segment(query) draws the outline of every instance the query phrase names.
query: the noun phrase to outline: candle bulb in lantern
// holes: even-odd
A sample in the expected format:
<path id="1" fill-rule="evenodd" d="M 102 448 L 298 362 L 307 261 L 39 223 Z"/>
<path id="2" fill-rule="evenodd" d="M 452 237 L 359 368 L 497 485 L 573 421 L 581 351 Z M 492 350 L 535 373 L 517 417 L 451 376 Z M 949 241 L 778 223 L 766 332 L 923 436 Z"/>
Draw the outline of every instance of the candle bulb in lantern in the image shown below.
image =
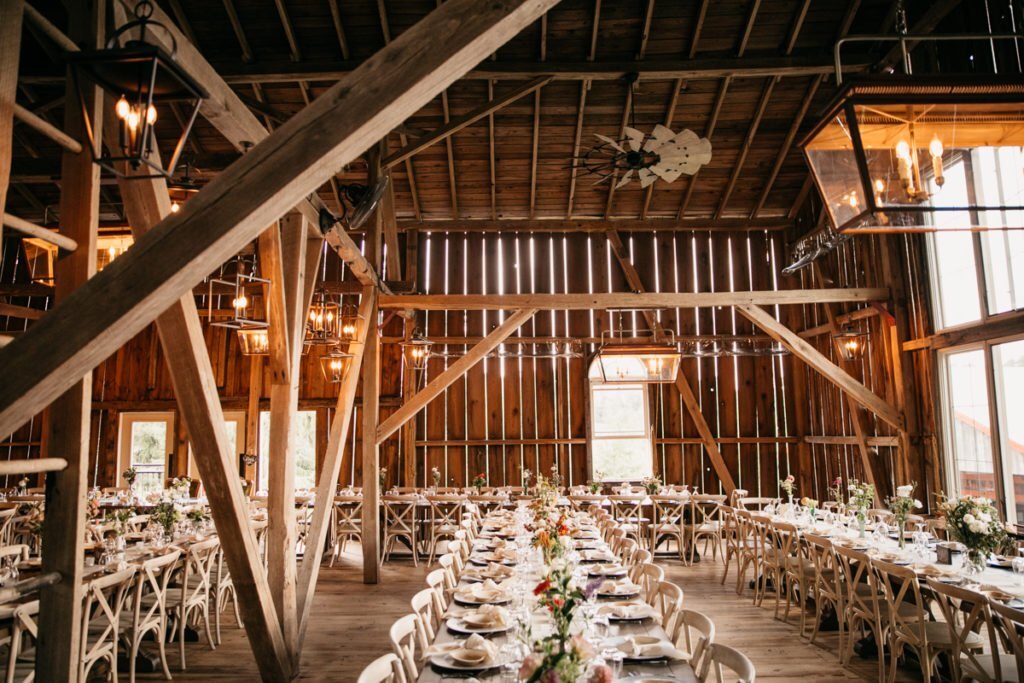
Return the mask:
<path id="1" fill-rule="evenodd" d="M 914 186 L 911 152 L 909 143 L 902 139 L 896 144 L 895 151 L 898 161 L 898 173 L 905 191 L 909 197 L 913 197 L 916 193 Z"/>
<path id="2" fill-rule="evenodd" d="M 944 183 L 943 168 L 942 160 L 943 146 L 941 141 L 936 134 L 929 143 L 929 150 L 932 160 L 933 171 L 936 185 L 941 188 Z"/>

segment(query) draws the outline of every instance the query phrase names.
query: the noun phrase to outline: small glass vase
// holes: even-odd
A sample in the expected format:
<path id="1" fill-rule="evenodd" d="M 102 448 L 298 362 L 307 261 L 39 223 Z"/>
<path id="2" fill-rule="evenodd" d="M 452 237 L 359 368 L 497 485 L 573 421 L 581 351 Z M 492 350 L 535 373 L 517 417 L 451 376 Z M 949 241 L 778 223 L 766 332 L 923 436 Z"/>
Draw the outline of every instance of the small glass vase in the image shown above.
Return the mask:
<path id="1" fill-rule="evenodd" d="M 864 539 L 866 536 L 866 518 L 862 513 L 857 515 L 859 534 L 859 538 Z"/>
<path id="2" fill-rule="evenodd" d="M 977 583 L 980 576 L 984 571 L 987 557 L 986 553 L 980 550 L 968 549 L 964 557 L 961 570 L 964 578 L 970 583 Z"/>

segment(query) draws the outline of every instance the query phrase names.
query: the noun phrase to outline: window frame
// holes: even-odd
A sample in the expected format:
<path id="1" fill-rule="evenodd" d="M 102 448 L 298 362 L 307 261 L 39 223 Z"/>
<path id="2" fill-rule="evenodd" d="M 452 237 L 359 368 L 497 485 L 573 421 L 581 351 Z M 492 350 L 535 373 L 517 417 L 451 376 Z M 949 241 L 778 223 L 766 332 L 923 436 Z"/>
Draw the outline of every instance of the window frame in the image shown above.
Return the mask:
<path id="1" fill-rule="evenodd" d="M 167 479 L 169 468 L 168 455 L 176 451 L 176 413 L 172 410 L 166 411 L 127 411 L 121 412 L 118 418 L 118 445 L 116 482 L 119 487 L 122 481 L 121 474 L 131 466 L 131 456 L 132 426 L 138 422 L 165 422 L 167 426 L 167 439 L 165 443 L 163 467 L 163 480 L 161 484 Z"/>
<path id="2" fill-rule="evenodd" d="M 225 423 L 235 422 L 236 426 L 236 445 L 234 454 L 236 467 L 238 466 L 238 459 L 240 455 L 244 450 L 246 439 L 247 413 L 243 410 L 227 410 L 223 412 Z M 187 449 L 188 469 L 188 476 L 194 480 L 199 480 L 201 477 L 190 442 Z"/>
<path id="3" fill-rule="evenodd" d="M 596 480 L 596 473 L 594 459 L 594 441 L 632 440 L 644 439 L 648 443 L 651 466 L 651 472 L 655 474 L 654 430 L 651 421 L 651 413 L 649 384 L 641 382 L 620 383 L 602 381 L 600 378 L 592 376 L 593 363 L 588 373 L 587 410 L 587 470 L 589 478 Z M 596 436 L 596 422 L 595 415 L 596 407 L 594 397 L 595 390 L 600 391 L 612 391 L 616 389 L 624 389 L 634 390 L 639 388 L 642 392 L 644 434 L 627 434 L 600 436 Z M 620 481 L 616 479 L 606 479 L 607 482 Z M 638 481 L 637 478 L 629 481 Z"/>

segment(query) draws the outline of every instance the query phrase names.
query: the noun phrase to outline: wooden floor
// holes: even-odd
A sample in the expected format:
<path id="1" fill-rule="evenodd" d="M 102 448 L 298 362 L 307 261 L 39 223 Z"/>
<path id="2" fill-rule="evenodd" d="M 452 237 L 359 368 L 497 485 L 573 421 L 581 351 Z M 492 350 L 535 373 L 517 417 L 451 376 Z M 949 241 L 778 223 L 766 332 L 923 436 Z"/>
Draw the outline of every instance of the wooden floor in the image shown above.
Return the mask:
<path id="1" fill-rule="evenodd" d="M 386 563 L 380 584 L 369 586 L 362 584 L 358 548 L 350 545 L 348 555 L 333 568 L 322 568 L 303 654 L 300 680 L 354 682 L 365 664 L 387 651 L 387 631 L 394 620 L 410 612 L 409 597 L 424 587 L 425 563 L 414 569 L 410 560 Z M 838 638 L 835 633 L 821 634 L 815 646 L 799 636 L 798 620 L 792 617 L 789 625 L 773 619 L 773 601 L 769 595 L 763 607 L 752 606 L 749 589 L 737 597 L 732 572 L 724 587 L 720 584 L 722 563 L 708 560 L 689 567 L 681 565 L 676 559 L 659 559 L 669 579 L 684 587 L 686 607 L 707 613 L 715 622 L 718 630 L 717 640 L 741 649 L 755 662 L 759 681 L 877 681 L 877 662 L 873 659 L 861 659 L 855 655 L 850 667 L 841 667 L 836 656 Z M 224 613 L 228 624 L 223 633 L 223 644 L 214 652 L 203 643 L 191 643 L 187 651 L 189 671 L 179 672 L 174 648 L 168 657 L 175 681 L 251 682 L 259 678 L 243 631 L 235 628 L 232 614 Z M 900 670 L 898 681 L 918 681 L 921 674 L 915 669 Z M 139 680 L 163 680 L 160 676 L 144 675 Z"/>

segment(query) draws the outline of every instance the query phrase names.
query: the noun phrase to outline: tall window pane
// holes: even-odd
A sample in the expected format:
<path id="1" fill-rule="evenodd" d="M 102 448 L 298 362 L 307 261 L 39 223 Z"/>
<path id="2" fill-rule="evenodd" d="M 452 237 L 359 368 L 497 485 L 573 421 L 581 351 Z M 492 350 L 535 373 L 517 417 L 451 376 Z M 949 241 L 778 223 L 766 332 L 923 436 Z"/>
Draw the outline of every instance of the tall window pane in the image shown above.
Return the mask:
<path id="1" fill-rule="evenodd" d="M 981 234 L 986 279 L 986 287 L 990 314 L 1024 308 L 1024 234 L 1020 231 L 988 231 Z M 978 203 L 984 205 L 1024 206 L 1024 158 L 1019 147 L 1002 147 L 998 148 L 983 148 L 977 151 L 974 166 Z M 1004 211 L 1000 212 L 984 212 L 985 216 L 992 214 L 987 220 L 1001 224 L 1020 226 L 1024 224 L 1024 211 Z"/>
<path id="2" fill-rule="evenodd" d="M 997 400 L 997 411 L 999 426 L 999 440 L 1008 492 L 1008 517 L 1019 524 L 1024 524 L 1024 418 L 1024 340 L 993 346 L 993 366 Z"/>
<path id="3" fill-rule="evenodd" d="M 933 255 L 932 272 L 936 294 L 936 315 L 939 327 L 950 327 L 981 319 L 978 283 L 972 234 L 968 232 L 944 232 L 943 228 L 961 227 L 971 221 L 966 212 L 939 212 L 935 213 L 935 226 L 940 230 L 932 235 L 932 251 Z M 942 189 L 945 200 L 964 205 L 968 204 L 967 185 L 964 163 L 951 164 L 945 173 L 946 181 Z"/>
<path id="4" fill-rule="evenodd" d="M 316 411 L 297 411 L 295 418 L 295 489 L 315 488 L 316 444 Z M 268 458 L 269 448 L 270 416 L 269 411 L 262 411 L 260 415 L 259 436 L 258 490 L 267 491 L 269 480 L 269 462 Z"/>
<path id="5" fill-rule="evenodd" d="M 976 350 L 945 355 L 947 404 L 948 446 L 952 453 L 957 479 L 956 484 L 961 495 L 981 495 L 994 499 L 998 497 L 996 487 L 991 440 L 991 429 L 983 350 Z"/>
<path id="6" fill-rule="evenodd" d="M 130 465 L 136 469 L 138 475 L 136 489 L 143 492 L 162 490 L 163 486 L 168 437 L 168 424 L 165 420 L 153 421 L 140 421 L 130 422 Z"/>
<path id="7" fill-rule="evenodd" d="M 636 480 L 653 475 L 653 457 L 647 401 L 647 388 L 645 384 L 605 383 L 592 379 L 591 384 L 591 475 L 594 479 L 617 480 Z M 591 378 L 600 376 L 600 369 L 596 374 L 592 366 Z"/>

